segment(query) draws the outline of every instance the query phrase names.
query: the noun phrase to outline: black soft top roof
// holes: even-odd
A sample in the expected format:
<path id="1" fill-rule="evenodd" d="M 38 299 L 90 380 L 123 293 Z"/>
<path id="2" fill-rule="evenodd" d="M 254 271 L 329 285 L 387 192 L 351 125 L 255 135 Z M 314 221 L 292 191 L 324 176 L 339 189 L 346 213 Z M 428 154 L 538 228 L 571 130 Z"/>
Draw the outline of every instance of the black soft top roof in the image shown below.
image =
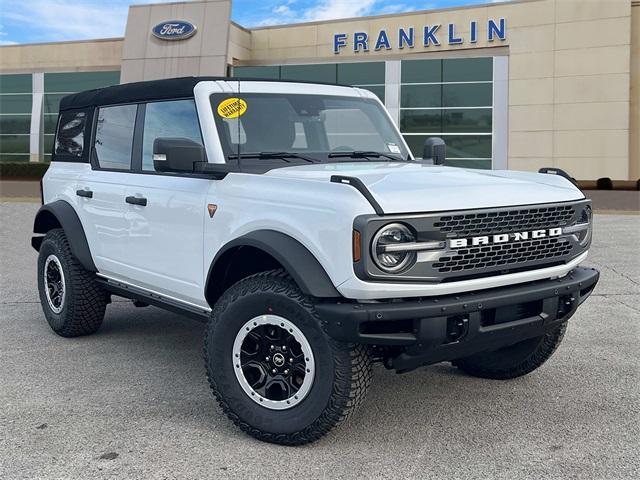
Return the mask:
<path id="1" fill-rule="evenodd" d="M 60 111 L 66 110 L 96 106 L 128 103 L 142 101 L 149 101 L 173 98 L 182 98 L 193 97 L 193 90 L 196 84 L 202 81 L 226 80 L 222 77 L 184 77 L 180 78 L 147 81 L 123 84 L 97 89 L 85 91 L 63 97 L 60 103 Z"/>
<path id="2" fill-rule="evenodd" d="M 147 81 L 116 85 L 98 89 L 84 91 L 63 97 L 60 103 L 60 111 L 107 105 L 112 105 L 137 102 L 141 102 L 193 97 L 193 89 L 199 82 L 206 81 L 264 81 L 288 83 L 293 82 L 269 79 L 226 77 L 182 77 L 177 78 Z M 295 81 L 294 83 L 312 83 Z"/>

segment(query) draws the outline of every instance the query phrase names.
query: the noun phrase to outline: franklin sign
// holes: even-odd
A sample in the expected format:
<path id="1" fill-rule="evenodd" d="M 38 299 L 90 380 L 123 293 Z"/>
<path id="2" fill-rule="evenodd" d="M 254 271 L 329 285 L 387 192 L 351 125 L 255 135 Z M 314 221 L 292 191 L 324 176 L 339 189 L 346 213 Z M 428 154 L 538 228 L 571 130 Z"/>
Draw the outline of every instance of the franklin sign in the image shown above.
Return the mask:
<path id="1" fill-rule="evenodd" d="M 335 54 L 339 54 L 346 48 L 350 48 L 355 52 L 364 52 L 385 50 L 402 49 L 406 48 L 411 49 L 420 46 L 424 48 L 437 47 L 443 44 L 454 45 L 467 43 L 472 44 L 477 43 L 480 36 L 485 35 L 488 42 L 505 41 L 507 37 L 506 30 L 506 21 L 503 17 L 499 19 L 489 19 L 485 25 L 473 20 L 469 23 L 468 34 L 464 36 L 458 33 L 459 29 L 453 22 L 446 25 L 441 24 L 427 25 L 421 28 L 409 27 L 392 31 L 384 29 L 373 35 L 366 32 L 354 32 L 351 36 L 346 33 L 335 33 L 333 40 L 333 50 Z"/>
<path id="2" fill-rule="evenodd" d="M 164 40 L 181 40 L 186 39 L 192 36 L 196 33 L 196 26 L 189 22 L 176 20 L 172 20 L 163 22 L 155 26 L 152 30 L 152 34 L 157 38 Z"/>

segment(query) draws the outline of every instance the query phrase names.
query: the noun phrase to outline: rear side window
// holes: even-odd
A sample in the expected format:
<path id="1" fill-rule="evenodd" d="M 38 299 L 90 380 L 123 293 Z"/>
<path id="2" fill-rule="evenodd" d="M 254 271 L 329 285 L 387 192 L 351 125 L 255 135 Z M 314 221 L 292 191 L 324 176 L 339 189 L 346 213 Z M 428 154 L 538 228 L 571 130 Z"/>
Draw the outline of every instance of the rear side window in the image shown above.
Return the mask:
<path id="1" fill-rule="evenodd" d="M 95 153 L 99 167 L 105 169 L 127 170 L 131 169 L 131 161 L 137 105 L 121 105 L 123 106 L 103 107 L 98 110 L 98 116 L 96 124 Z"/>
<path id="2" fill-rule="evenodd" d="M 54 151 L 55 155 L 69 156 L 79 158 L 83 156 L 84 146 L 85 131 L 87 119 L 87 113 L 84 111 L 77 111 L 73 112 L 62 112 L 60 116 L 55 141 Z"/>
<path id="3" fill-rule="evenodd" d="M 158 138 L 183 138 L 191 140 L 203 146 L 194 100 L 177 100 L 151 103 L 146 104 L 144 123 L 142 167 L 144 171 L 155 171 L 153 159 L 153 143 Z"/>

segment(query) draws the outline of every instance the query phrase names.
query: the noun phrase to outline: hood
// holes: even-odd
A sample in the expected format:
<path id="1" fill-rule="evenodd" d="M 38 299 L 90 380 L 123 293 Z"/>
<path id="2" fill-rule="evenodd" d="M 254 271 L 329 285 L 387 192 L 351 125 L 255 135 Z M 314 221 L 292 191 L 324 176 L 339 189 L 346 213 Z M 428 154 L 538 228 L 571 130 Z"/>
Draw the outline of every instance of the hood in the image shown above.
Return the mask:
<path id="1" fill-rule="evenodd" d="M 318 164 L 273 169 L 265 174 L 270 176 L 320 181 L 330 181 L 331 175 L 339 175 L 357 177 L 364 183 L 386 214 L 458 210 L 562 202 L 583 199 L 583 195 L 578 188 L 565 179 L 556 175 L 500 170 L 480 170 L 407 163 L 366 162 Z"/>

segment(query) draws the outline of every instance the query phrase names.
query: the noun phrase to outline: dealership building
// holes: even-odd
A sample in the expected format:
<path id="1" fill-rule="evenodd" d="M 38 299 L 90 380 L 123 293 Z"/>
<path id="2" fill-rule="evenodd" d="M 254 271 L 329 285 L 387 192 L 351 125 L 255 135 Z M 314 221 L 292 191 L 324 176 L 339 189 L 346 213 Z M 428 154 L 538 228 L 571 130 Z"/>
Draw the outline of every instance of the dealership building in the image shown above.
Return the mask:
<path id="1" fill-rule="evenodd" d="M 120 83 L 183 76 L 230 76 L 323 82 L 352 85 L 371 90 L 383 101 L 416 156 L 420 156 L 425 138 L 440 136 L 447 142 L 447 164 L 477 168 L 536 170 L 542 167 L 560 167 L 581 181 L 607 177 L 617 180 L 637 180 L 640 176 L 640 0 L 530 0 L 248 29 L 231 21 L 231 0 L 199 0 L 189 2 L 131 5 L 124 38 L 7 46 L 0 47 L 0 161 L 48 161 L 51 153 L 59 101 L 65 94 Z"/>

